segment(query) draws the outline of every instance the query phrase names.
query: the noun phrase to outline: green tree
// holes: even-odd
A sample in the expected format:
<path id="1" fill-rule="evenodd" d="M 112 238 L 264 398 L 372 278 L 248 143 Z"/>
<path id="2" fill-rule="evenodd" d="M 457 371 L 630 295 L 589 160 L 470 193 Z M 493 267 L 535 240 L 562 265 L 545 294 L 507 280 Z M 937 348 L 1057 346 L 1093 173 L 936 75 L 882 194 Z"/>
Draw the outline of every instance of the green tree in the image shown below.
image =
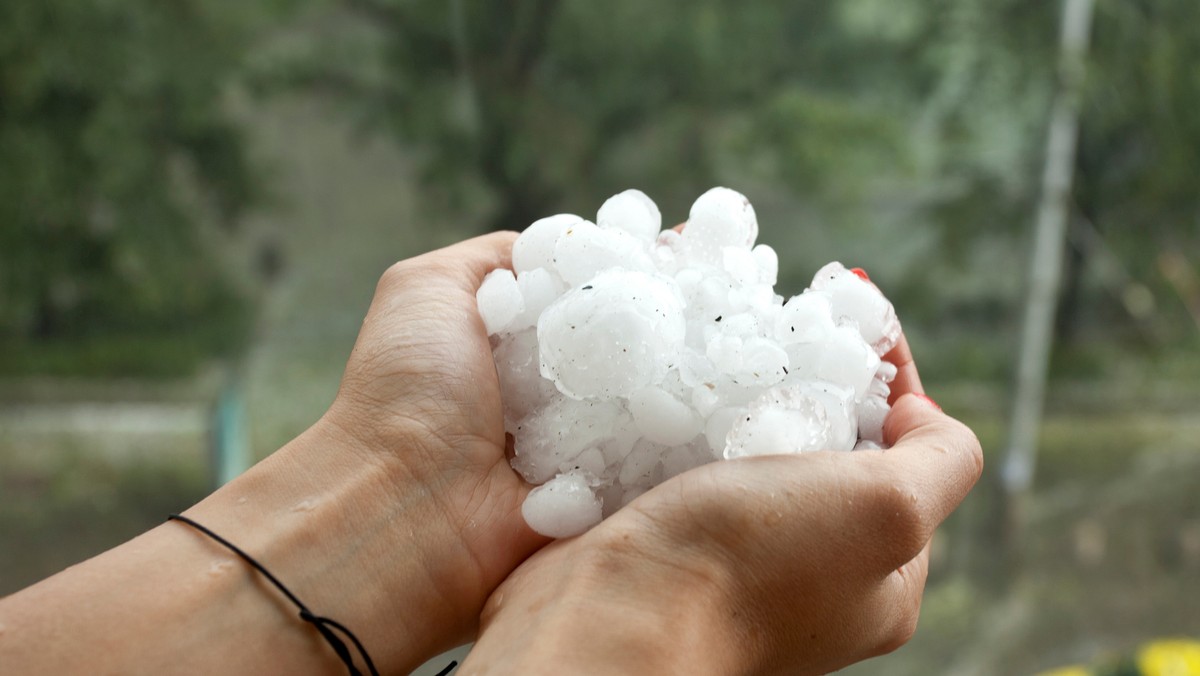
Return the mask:
<path id="1" fill-rule="evenodd" d="M 191 328 L 204 335 L 235 334 L 242 302 L 198 233 L 201 222 L 231 226 L 253 201 L 255 186 L 240 131 L 223 106 L 223 95 L 246 49 L 254 17 L 233 0 L 187 0 L 166 3 L 149 0 L 11 0 L 0 4 L 0 337 L 6 345 L 6 371 L 36 368 L 19 360 L 48 345 L 106 336 L 172 332 L 187 341 Z"/>
<path id="2" fill-rule="evenodd" d="M 588 2 L 576 0 L 521 0 L 506 3 L 381 0 L 328 0 L 313 3 L 303 25 L 322 25 L 321 42 L 308 51 L 292 42 L 261 62 L 271 77 L 333 92 L 363 123 L 388 130 L 419 155 L 430 192 L 456 201 L 481 192 L 494 205 L 488 228 L 518 228 L 565 205 L 594 204 L 611 193 L 634 185 L 652 190 L 672 214 L 685 213 L 689 198 L 735 171 L 771 166 L 759 175 L 809 183 L 832 177 L 852 178 L 856 173 L 836 171 L 864 158 L 898 151 L 893 141 L 902 132 L 885 103 L 893 89 L 868 91 L 863 83 L 878 80 L 895 62 L 846 56 L 883 53 L 891 47 L 870 34 L 857 37 L 842 28 L 846 18 L 831 3 L 742 3 L 731 0 L 689 0 Z"/>

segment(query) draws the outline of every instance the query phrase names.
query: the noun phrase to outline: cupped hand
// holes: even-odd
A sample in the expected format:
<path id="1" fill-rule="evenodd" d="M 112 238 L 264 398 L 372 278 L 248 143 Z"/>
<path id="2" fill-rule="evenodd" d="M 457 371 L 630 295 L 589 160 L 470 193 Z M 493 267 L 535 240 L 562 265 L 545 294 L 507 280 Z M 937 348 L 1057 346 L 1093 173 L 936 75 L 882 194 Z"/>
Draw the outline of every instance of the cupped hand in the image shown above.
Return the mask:
<path id="1" fill-rule="evenodd" d="M 523 558 L 547 541 L 526 527 L 519 508 L 530 487 L 513 472 L 505 457 L 505 440 L 499 384 L 486 331 L 477 311 L 475 293 L 487 272 L 510 265 L 511 247 L 517 233 L 499 231 L 394 264 L 382 277 L 350 358 L 337 397 L 321 422 L 356 440 L 364 462 L 380 464 L 395 480 L 396 495 L 379 496 L 404 505 L 416 493 L 435 505 L 449 542 L 434 543 L 397 540 L 397 547 L 407 552 L 424 551 L 428 554 L 431 581 L 456 623 L 449 643 L 468 639 L 486 597 Z"/>
<path id="2" fill-rule="evenodd" d="M 928 564 L 928 545 L 935 527 L 957 506 L 981 474 L 982 454 L 974 434 L 920 394 L 920 381 L 905 342 L 887 357 L 899 366 L 892 411 L 884 427 L 889 451 L 823 452 L 712 463 L 680 475 L 645 494 L 584 535 L 554 543 L 530 557 L 491 597 L 482 619 L 482 635 L 461 673 L 760 673 L 821 674 L 897 648 L 914 632 Z"/>

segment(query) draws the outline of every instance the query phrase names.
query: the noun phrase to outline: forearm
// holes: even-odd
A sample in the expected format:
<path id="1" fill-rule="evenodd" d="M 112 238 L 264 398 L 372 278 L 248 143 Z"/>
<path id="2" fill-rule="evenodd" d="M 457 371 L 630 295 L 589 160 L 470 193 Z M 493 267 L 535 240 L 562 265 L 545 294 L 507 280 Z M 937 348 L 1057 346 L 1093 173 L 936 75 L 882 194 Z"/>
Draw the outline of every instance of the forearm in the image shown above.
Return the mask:
<path id="1" fill-rule="evenodd" d="M 344 447 L 346 441 L 319 425 L 185 513 L 254 556 L 317 614 L 335 619 L 353 629 L 380 668 L 406 669 L 462 638 L 466 630 L 440 600 L 437 572 L 457 552 L 434 501 L 417 491 L 405 496 L 405 478 L 396 471 Z M 15 673 L 187 673 L 205 672 L 314 674 L 339 672 L 337 658 L 313 627 L 299 619 L 296 607 L 233 553 L 183 523 L 168 522 L 123 545 L 0 601 L 0 662 Z"/>

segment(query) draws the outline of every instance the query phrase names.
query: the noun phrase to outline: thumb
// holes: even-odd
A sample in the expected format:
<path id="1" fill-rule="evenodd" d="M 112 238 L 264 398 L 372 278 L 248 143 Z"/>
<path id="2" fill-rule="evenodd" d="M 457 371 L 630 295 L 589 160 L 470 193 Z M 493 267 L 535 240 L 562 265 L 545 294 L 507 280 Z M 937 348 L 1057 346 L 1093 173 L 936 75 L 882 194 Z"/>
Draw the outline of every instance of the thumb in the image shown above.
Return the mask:
<path id="1" fill-rule="evenodd" d="M 975 434 L 963 423 L 945 414 L 933 400 L 922 394 L 907 394 L 898 400 L 887 417 L 884 428 L 885 440 L 892 444 L 890 449 L 882 452 L 880 458 L 895 481 L 905 486 L 915 498 L 919 518 L 932 529 L 949 515 L 965 497 L 982 473 L 983 457 L 980 444 Z"/>
<path id="2" fill-rule="evenodd" d="M 436 263 L 439 272 L 444 273 L 446 280 L 474 295 L 487 273 L 499 268 L 511 268 L 512 245 L 518 234 L 511 231 L 497 231 L 446 247 L 427 254 L 431 263 Z"/>

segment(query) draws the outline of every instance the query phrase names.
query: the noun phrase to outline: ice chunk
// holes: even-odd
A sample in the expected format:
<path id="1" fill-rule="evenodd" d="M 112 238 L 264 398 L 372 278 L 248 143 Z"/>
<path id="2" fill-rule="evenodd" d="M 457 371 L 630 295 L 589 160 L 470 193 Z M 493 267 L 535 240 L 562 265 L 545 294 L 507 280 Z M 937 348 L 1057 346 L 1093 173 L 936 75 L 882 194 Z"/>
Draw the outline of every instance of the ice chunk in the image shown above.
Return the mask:
<path id="1" fill-rule="evenodd" d="M 558 273 L 569 285 L 576 286 L 588 282 L 600 272 L 616 268 L 652 273 L 656 269 L 645 248 L 631 234 L 619 229 L 605 230 L 587 221 L 581 221 L 570 226 L 563 231 L 554 247 L 554 266 Z"/>
<path id="2" fill-rule="evenodd" d="M 728 188 L 717 187 L 710 190 L 699 197 L 692 205 L 687 224 L 682 233 L 684 242 L 689 252 L 701 260 L 713 265 L 721 264 L 724 247 L 731 246 L 750 248 L 758 236 L 758 224 L 754 209 L 744 195 Z"/>
<path id="3" fill-rule="evenodd" d="M 779 260 L 776 251 L 768 245 L 764 244 L 759 244 L 753 248 L 752 253 L 759 272 L 759 282 L 769 287 L 773 287 L 777 282 L 777 278 L 779 266 Z"/>
<path id="4" fill-rule="evenodd" d="M 667 449 L 665 446 L 643 439 L 636 444 L 630 453 L 623 461 L 618 477 L 619 481 L 626 486 L 640 486 L 649 488 L 661 478 L 658 474 L 661 470 L 660 463 L 662 457 Z"/>
<path id="5" fill-rule="evenodd" d="M 584 285 L 570 291 L 553 303 L 538 322 L 541 373 L 556 384 L 561 391 L 571 397 L 608 399 L 628 396 L 639 389 L 660 383 L 674 364 L 684 342 L 686 328 L 683 303 L 676 285 L 670 278 L 638 272 L 616 270 L 603 273 Z"/>
<path id="6" fill-rule="evenodd" d="M 540 268 L 554 270 L 554 250 L 559 237 L 569 227 L 585 220 L 575 214 L 559 214 L 537 220 L 523 231 L 514 242 L 512 253 L 513 269 L 518 274 Z"/>
<path id="7" fill-rule="evenodd" d="M 879 367 L 880 359 L 860 337 L 856 329 L 849 326 L 839 326 L 824 333 L 815 341 L 788 345 L 787 350 L 790 371 L 789 378 L 796 380 L 823 380 L 853 389 L 853 399 L 857 401 L 866 395 L 871 382 Z"/>
<path id="8" fill-rule="evenodd" d="M 829 425 L 828 439 L 822 446 L 824 450 L 839 451 L 847 451 L 852 449 L 857 439 L 858 426 L 857 413 L 853 390 L 827 381 L 813 380 L 791 385 L 795 392 L 813 398 L 823 405 Z"/>
<path id="9" fill-rule="evenodd" d="M 877 355 L 882 356 L 892 349 L 898 340 L 901 330 L 892 305 L 876 287 L 835 261 L 820 269 L 814 277 L 810 288 L 817 291 L 824 291 L 830 295 L 834 318 L 841 322 L 853 322 L 865 341 L 873 348 Z"/>
<path id="10" fill-rule="evenodd" d="M 692 408 L 661 389 L 652 387 L 639 390 L 629 397 L 629 409 L 638 428 L 644 437 L 657 443 L 669 446 L 685 444 L 701 432 L 701 420 Z"/>
<path id="11" fill-rule="evenodd" d="M 631 419 L 620 407 L 610 402 L 579 401 L 560 396 L 552 400 L 547 406 L 525 418 L 514 432 L 514 451 L 513 465 L 530 483 L 542 483 L 554 475 L 562 464 L 572 461 L 588 447 L 596 446 L 616 436 L 621 429 L 632 425 Z"/>
<path id="12" fill-rule="evenodd" d="M 569 473 L 558 476 L 531 491 L 522 506 L 522 513 L 529 526 L 540 534 L 550 537 L 563 538 L 581 534 L 600 521 L 602 517 L 602 505 L 582 474 Z"/>
<path id="13" fill-rule="evenodd" d="M 785 345 L 806 342 L 818 342 L 828 335 L 835 327 L 832 311 L 832 303 L 828 294 L 817 292 L 806 292 L 789 299 L 778 312 L 776 320 L 775 335 L 780 344 Z"/>
<path id="14" fill-rule="evenodd" d="M 863 440 L 867 440 L 882 444 L 884 422 L 890 409 L 885 396 L 869 395 L 858 406 L 858 437 Z"/>
<path id="15" fill-rule="evenodd" d="M 648 244 L 654 242 L 658 236 L 662 226 L 661 214 L 656 204 L 642 190 L 630 189 L 611 197 L 603 203 L 598 212 L 596 222 L 599 227 L 605 229 L 621 229 L 632 235 L 638 240 Z"/>
<path id="16" fill-rule="evenodd" d="M 558 393 L 553 384 L 541 376 L 538 366 L 538 352 L 536 331 L 531 328 L 505 337 L 495 347 L 493 353 L 501 389 L 502 400 L 505 405 L 506 419 L 510 421 L 509 427 L 532 412 L 544 408 Z"/>
<path id="17" fill-rule="evenodd" d="M 515 320 L 525 309 L 520 289 L 512 271 L 505 269 L 497 269 L 486 275 L 476 295 L 478 308 L 488 334 L 493 335 L 508 330 Z"/>
<path id="18" fill-rule="evenodd" d="M 723 452 L 727 449 L 727 445 L 729 434 L 735 423 L 744 413 L 745 409 L 741 407 L 723 407 L 714 411 L 709 417 L 706 423 L 705 436 L 710 448 L 719 449 Z"/>
<path id="19" fill-rule="evenodd" d="M 730 430 L 724 455 L 726 459 L 763 455 L 790 454 L 826 449 L 829 445 L 831 427 L 825 404 L 799 388 L 784 388 L 771 389 L 748 407 L 744 414 L 736 419 Z"/>

